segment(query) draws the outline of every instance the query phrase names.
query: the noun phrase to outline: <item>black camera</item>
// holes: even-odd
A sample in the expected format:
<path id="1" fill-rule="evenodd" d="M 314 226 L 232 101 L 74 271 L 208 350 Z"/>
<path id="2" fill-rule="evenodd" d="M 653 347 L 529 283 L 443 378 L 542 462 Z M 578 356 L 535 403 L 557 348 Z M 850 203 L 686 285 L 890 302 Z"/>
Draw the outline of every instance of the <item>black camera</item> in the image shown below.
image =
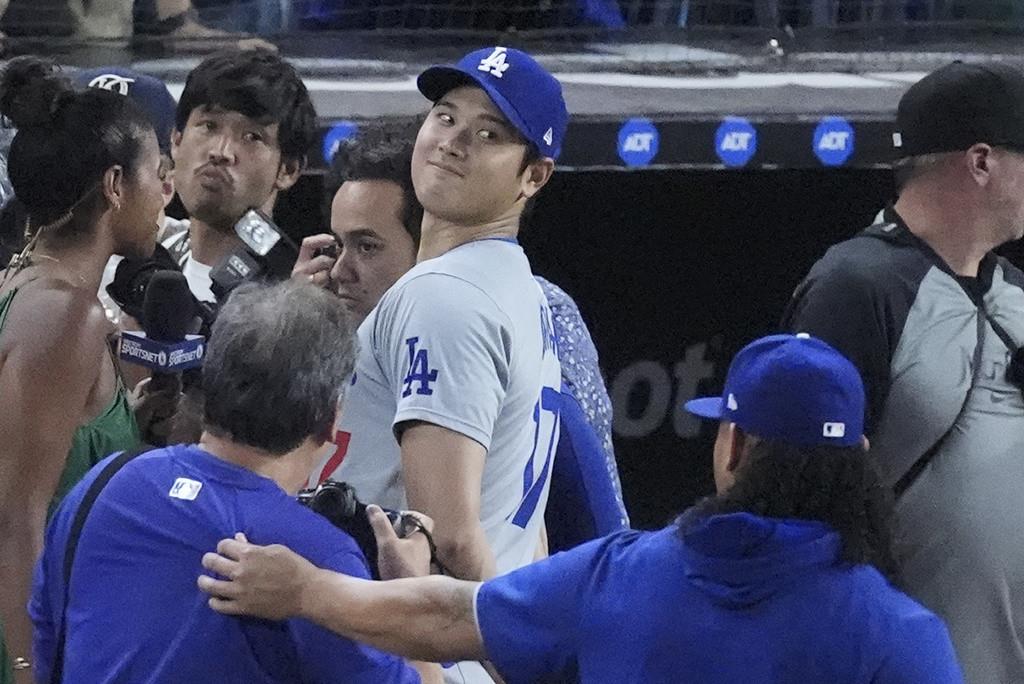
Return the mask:
<path id="1" fill-rule="evenodd" d="M 223 302 L 228 294 L 241 283 L 265 275 L 283 279 L 288 277 L 298 256 L 298 247 L 284 232 L 280 230 L 268 215 L 257 209 L 250 209 L 234 225 L 235 234 L 243 241 L 243 246 L 234 251 L 212 268 L 210 275 L 212 282 L 211 289 L 219 302 Z"/>
<path id="2" fill-rule="evenodd" d="M 316 487 L 302 490 L 297 495 L 298 502 L 324 517 L 331 523 L 351 536 L 359 546 L 367 560 L 371 576 L 375 579 L 380 579 L 377 565 L 378 561 L 378 550 L 375 536 L 367 516 L 366 505 L 359 501 L 353 487 L 346 483 L 328 479 Z M 405 515 L 395 511 L 384 510 L 399 537 L 404 537 L 419 529 L 418 522 L 413 516 Z"/>
<path id="3" fill-rule="evenodd" d="M 1012 384 L 1024 391 L 1024 347 L 1016 349 L 1012 352 L 1006 373 L 1007 380 Z"/>

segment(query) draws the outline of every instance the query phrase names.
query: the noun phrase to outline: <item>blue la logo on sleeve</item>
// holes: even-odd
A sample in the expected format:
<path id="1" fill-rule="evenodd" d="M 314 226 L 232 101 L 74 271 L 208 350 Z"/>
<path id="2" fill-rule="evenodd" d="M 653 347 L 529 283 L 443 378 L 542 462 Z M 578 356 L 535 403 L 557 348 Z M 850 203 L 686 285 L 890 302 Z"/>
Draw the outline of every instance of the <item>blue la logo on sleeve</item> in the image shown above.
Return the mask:
<path id="1" fill-rule="evenodd" d="M 419 336 L 408 338 L 405 342 L 408 348 L 409 358 L 409 370 L 403 381 L 405 386 L 402 396 L 407 397 L 413 393 L 413 385 L 417 383 L 416 393 L 420 395 L 433 395 L 431 384 L 437 380 L 438 371 L 429 367 L 428 349 L 424 348 L 418 348 Z"/>

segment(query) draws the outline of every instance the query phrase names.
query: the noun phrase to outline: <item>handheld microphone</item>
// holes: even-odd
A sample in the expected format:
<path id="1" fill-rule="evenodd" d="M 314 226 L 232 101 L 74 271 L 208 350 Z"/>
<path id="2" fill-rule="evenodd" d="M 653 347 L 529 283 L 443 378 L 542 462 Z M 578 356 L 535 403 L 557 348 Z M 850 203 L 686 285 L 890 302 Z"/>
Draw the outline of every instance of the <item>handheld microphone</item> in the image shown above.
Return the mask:
<path id="1" fill-rule="evenodd" d="M 195 300 L 182 273 L 174 271 L 159 271 L 154 273 L 146 288 L 142 312 L 142 332 L 124 331 L 121 336 L 120 358 L 129 362 L 146 367 L 153 371 L 150 386 L 152 391 L 179 381 L 175 374 L 201 366 L 204 352 L 204 340 L 203 336 L 187 334 L 196 317 Z"/>
<path id="2" fill-rule="evenodd" d="M 256 209 L 250 209 L 235 223 L 234 230 L 243 243 L 212 268 L 210 275 L 212 282 L 211 289 L 219 303 L 223 303 L 231 291 L 243 282 L 262 277 L 287 278 L 298 256 L 298 248 L 288 235 L 278 227 L 268 215 Z"/>

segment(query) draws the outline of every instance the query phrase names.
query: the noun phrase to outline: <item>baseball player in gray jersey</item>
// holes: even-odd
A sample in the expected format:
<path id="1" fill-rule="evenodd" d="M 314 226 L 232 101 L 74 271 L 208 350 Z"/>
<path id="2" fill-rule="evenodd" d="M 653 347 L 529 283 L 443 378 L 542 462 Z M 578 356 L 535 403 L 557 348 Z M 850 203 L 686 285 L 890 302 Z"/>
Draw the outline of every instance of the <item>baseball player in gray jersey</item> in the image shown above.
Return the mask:
<path id="1" fill-rule="evenodd" d="M 418 79 L 419 90 L 434 104 L 417 136 L 412 159 L 413 184 L 424 211 L 417 265 L 392 286 L 359 328 L 360 352 L 348 401 L 340 419 L 338 450 L 314 475 L 351 482 L 362 499 L 390 508 L 419 510 L 434 518 L 438 558 L 456 577 L 482 579 L 529 564 L 538 549 L 559 425 L 560 370 L 548 304 L 516 239 L 523 207 L 550 180 L 568 120 L 560 84 L 527 54 L 498 46 L 473 52 L 454 65 L 429 67 Z M 476 664 L 460 664 L 447 671 L 449 681 L 491 681 Z"/>

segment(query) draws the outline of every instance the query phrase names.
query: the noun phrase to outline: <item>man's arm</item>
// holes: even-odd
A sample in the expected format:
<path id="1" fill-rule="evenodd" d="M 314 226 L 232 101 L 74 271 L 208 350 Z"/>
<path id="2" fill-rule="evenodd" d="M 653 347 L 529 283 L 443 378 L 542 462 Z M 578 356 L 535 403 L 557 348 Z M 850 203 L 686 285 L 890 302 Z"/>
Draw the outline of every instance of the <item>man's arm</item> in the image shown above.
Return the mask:
<path id="1" fill-rule="evenodd" d="M 401 457 L 408 504 L 411 509 L 421 511 L 434 520 L 434 538 L 439 558 L 455 577 L 480 581 L 495 574 L 495 557 L 486 540 L 480 519 L 481 484 L 486 451 L 483 446 L 468 437 L 433 424 L 417 422 L 404 426 L 401 437 Z"/>
<path id="2" fill-rule="evenodd" d="M 203 567 L 229 580 L 217 580 L 204 575 L 198 581 L 200 588 L 212 595 L 210 606 L 223 614 L 256 616 L 277 620 L 292 617 L 303 617 L 335 633 L 408 658 L 433 661 L 476 660 L 486 658 L 474 614 L 474 598 L 478 583 L 437 576 L 376 582 L 319 569 L 284 546 L 255 546 L 239 539 L 220 541 L 216 554 L 208 553 L 203 558 Z"/>

